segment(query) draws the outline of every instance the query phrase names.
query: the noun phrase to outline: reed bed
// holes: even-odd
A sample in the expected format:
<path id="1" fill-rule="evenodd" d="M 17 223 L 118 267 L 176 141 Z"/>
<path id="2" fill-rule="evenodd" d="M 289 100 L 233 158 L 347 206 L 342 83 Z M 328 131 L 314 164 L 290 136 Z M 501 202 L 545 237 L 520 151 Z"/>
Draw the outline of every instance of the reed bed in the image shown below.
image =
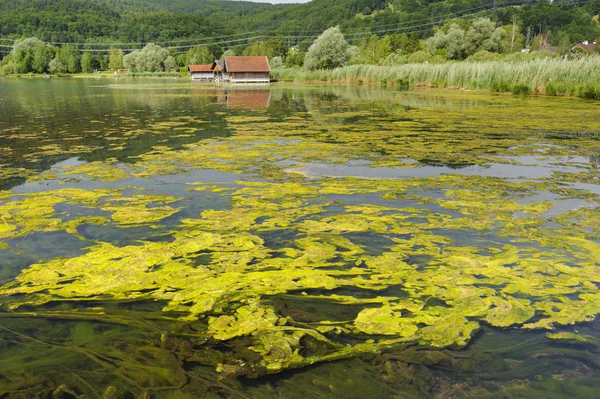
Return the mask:
<path id="1" fill-rule="evenodd" d="M 275 79 L 282 81 L 321 81 L 343 83 L 354 83 L 396 85 L 403 85 L 408 82 L 412 85 L 429 85 L 437 87 L 446 87 L 472 89 L 487 89 L 499 92 L 512 92 L 516 94 L 542 94 L 558 96 L 576 96 L 600 100 L 600 55 L 591 55 L 585 57 L 570 59 L 552 57 L 528 60 L 505 60 L 481 62 L 451 62 L 440 64 L 408 64 L 388 67 L 371 65 L 354 65 L 336 69 L 309 71 L 302 69 L 275 69 L 272 74 Z"/>

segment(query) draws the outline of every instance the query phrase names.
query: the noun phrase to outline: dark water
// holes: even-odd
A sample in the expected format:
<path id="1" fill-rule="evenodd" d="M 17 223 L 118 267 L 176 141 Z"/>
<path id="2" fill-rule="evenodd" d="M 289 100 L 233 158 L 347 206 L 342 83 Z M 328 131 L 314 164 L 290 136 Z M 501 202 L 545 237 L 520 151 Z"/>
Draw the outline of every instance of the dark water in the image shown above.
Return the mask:
<path id="1" fill-rule="evenodd" d="M 178 79 L 2 79 L 0 84 L 0 397 L 15 398 L 307 398 L 600 398 L 600 331 L 594 317 L 600 312 L 600 118 L 600 103 L 571 99 L 519 97 L 438 90 L 397 91 L 389 88 L 285 85 L 221 87 L 194 84 Z"/>

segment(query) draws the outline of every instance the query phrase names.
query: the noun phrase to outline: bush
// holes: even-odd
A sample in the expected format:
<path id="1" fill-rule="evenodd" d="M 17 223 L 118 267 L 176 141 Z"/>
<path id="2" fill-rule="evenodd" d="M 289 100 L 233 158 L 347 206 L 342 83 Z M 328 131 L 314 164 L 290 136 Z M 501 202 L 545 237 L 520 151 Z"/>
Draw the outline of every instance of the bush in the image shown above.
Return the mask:
<path id="1" fill-rule="evenodd" d="M 585 85 L 577 88 L 576 92 L 577 96 L 583 98 L 587 99 L 600 100 L 600 85 Z"/>
<path id="2" fill-rule="evenodd" d="M 495 92 L 506 92 L 510 91 L 511 88 L 509 83 L 504 81 L 496 81 L 491 84 L 491 90 Z"/>
<path id="3" fill-rule="evenodd" d="M 408 56 L 407 62 L 410 64 L 418 63 L 422 63 L 429 62 L 432 58 L 432 56 L 428 53 L 424 51 L 416 51 Z"/>
<path id="4" fill-rule="evenodd" d="M 485 50 L 481 50 L 467 58 L 467 61 L 481 62 L 494 61 L 499 60 L 503 57 L 501 55 L 497 53 L 493 53 Z"/>
<path id="5" fill-rule="evenodd" d="M 525 95 L 530 94 L 532 90 L 530 86 L 526 84 L 514 84 L 511 88 L 511 92 L 516 95 Z"/>

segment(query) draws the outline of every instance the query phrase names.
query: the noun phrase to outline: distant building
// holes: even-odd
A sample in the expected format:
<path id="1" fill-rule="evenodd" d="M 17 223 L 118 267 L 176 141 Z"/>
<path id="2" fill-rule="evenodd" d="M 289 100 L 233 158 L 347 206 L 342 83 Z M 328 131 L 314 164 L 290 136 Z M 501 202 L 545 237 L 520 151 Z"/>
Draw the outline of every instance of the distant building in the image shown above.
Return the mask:
<path id="1" fill-rule="evenodd" d="M 597 42 L 595 39 L 592 44 L 591 42 L 590 44 L 588 40 L 586 40 L 581 43 L 579 43 L 573 46 L 573 50 L 579 48 L 586 52 L 590 52 L 597 48 Z"/>
<path id="2" fill-rule="evenodd" d="M 212 64 L 197 64 L 195 65 L 188 65 L 188 71 L 190 72 L 192 80 L 198 80 L 211 81 L 214 79 L 214 75 L 212 69 L 211 70 Z"/>
<path id="3" fill-rule="evenodd" d="M 225 61 L 223 60 L 215 60 L 212 65 L 211 68 L 213 72 L 215 81 L 228 82 L 229 80 L 229 73 L 226 71 L 225 66 Z"/>
<path id="4" fill-rule="evenodd" d="M 223 61 L 215 61 L 211 66 L 216 80 L 221 81 L 229 81 L 233 83 L 270 83 L 270 66 L 266 56 L 225 56 Z"/>

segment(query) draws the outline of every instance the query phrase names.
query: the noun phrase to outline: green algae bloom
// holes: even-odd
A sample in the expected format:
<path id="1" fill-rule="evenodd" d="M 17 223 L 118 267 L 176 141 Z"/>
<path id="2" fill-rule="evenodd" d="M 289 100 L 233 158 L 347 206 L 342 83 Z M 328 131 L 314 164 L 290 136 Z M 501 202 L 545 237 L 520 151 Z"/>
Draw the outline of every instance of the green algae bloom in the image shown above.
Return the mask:
<path id="1" fill-rule="evenodd" d="M 598 141 L 586 136 L 573 145 L 564 145 L 564 133 L 600 129 L 598 121 L 570 123 L 575 111 L 548 121 L 543 131 L 528 119 L 550 112 L 532 99 L 533 104 L 516 117 L 504 115 L 511 106 L 506 98 L 497 98 L 492 106 L 476 102 L 439 113 L 434 105 L 411 107 L 357 100 L 351 107 L 330 107 L 308 103 L 309 110 L 288 117 L 260 111 L 252 115 L 222 113 L 219 128 L 231 132 L 230 136 L 197 138 L 176 146 L 161 138 L 145 151 L 133 152 L 111 128 L 105 134 L 112 156 L 54 168 L 38 174 L 16 168 L 6 169 L 0 179 L 24 178 L 27 190 L 0 191 L 0 251 L 13 254 L 29 240 L 53 234 L 79 244 L 76 251 L 33 259 L 0 285 L 0 315 L 90 320 L 149 328 L 163 346 L 144 349 L 153 359 L 177 353 L 176 371 L 184 364 L 208 364 L 223 375 L 258 377 L 321 362 L 392 352 L 466 347 L 482 329 L 548 330 L 548 340 L 594 344 L 594 339 L 561 330 L 566 326 L 592 321 L 600 311 L 600 252 L 598 170 L 579 159 L 599 153 Z M 173 116 L 138 129 L 124 120 L 124 137 L 168 136 L 186 140 L 208 125 L 201 117 Z M 57 144 L 37 148 L 30 157 L 56 156 L 70 152 Z M 153 307 L 144 317 L 127 311 L 129 304 Z M 164 373 L 171 386 L 181 382 L 181 375 Z M 540 167 L 554 170 L 529 178 Z M 465 106 L 474 114 L 473 119 L 464 119 Z"/>

